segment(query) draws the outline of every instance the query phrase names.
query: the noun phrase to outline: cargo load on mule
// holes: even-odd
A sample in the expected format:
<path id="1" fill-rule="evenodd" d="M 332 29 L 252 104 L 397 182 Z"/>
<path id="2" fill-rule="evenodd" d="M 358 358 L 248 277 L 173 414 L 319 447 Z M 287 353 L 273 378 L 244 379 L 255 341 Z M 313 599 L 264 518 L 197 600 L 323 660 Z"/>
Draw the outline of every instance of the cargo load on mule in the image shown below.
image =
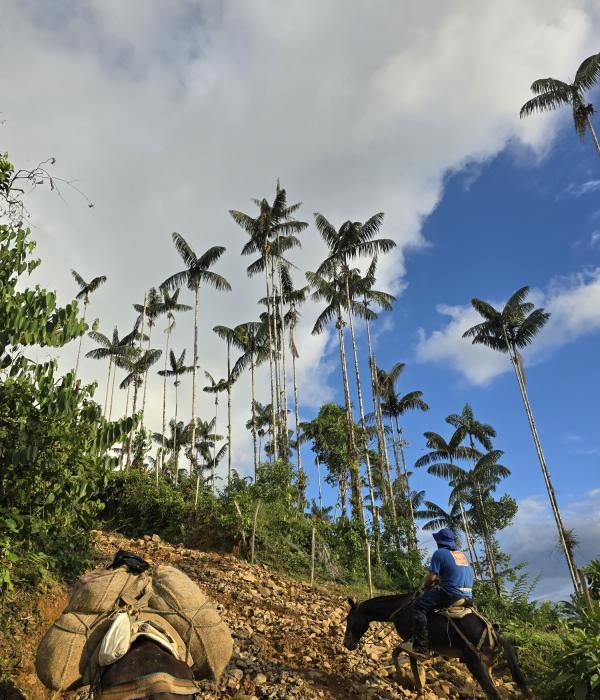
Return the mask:
<path id="1" fill-rule="evenodd" d="M 211 678 L 217 682 L 231 657 L 233 642 L 230 632 L 213 603 L 188 576 L 174 567 L 161 565 L 151 569 L 145 561 L 133 554 L 119 551 L 111 568 L 96 570 L 84 576 L 74 587 L 67 607 L 46 633 L 38 647 L 36 658 L 36 673 L 46 687 L 59 691 L 74 690 L 86 685 L 97 685 L 105 669 L 126 654 L 134 642 L 141 637 L 151 639 L 191 668 L 196 679 Z"/>

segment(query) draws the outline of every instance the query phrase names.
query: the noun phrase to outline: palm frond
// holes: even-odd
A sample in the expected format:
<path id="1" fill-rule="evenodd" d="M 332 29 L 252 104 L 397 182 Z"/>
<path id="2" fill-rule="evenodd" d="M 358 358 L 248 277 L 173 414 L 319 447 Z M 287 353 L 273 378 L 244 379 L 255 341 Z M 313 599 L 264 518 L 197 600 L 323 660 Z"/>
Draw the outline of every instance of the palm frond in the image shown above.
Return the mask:
<path id="1" fill-rule="evenodd" d="M 197 260 L 196 254 L 181 234 L 177 232 L 173 232 L 172 237 L 175 247 L 188 269 L 190 269 L 196 264 Z"/>
<path id="2" fill-rule="evenodd" d="M 587 57 L 581 64 L 577 70 L 575 77 L 574 84 L 581 90 L 591 90 L 600 80 L 600 53 Z"/>

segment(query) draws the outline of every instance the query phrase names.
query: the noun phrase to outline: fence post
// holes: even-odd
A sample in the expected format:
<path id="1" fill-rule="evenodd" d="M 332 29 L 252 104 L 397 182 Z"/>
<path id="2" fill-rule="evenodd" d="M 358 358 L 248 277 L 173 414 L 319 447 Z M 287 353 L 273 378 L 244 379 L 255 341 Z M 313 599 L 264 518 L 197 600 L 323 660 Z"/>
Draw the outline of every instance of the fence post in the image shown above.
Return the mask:
<path id="1" fill-rule="evenodd" d="M 255 556 L 255 538 L 257 522 L 258 515 L 261 503 L 260 499 L 256 505 L 253 520 L 253 525 L 251 539 L 251 564 L 254 564 Z"/>
<path id="2" fill-rule="evenodd" d="M 371 565 L 371 547 L 370 542 L 367 538 L 366 543 L 366 550 L 368 581 L 369 589 L 371 599 L 373 596 L 372 578 Z"/>
<path id="3" fill-rule="evenodd" d="M 311 554 L 311 571 L 310 584 L 311 588 L 314 587 L 315 558 L 316 538 L 316 528 L 313 520 L 312 527 Z"/>

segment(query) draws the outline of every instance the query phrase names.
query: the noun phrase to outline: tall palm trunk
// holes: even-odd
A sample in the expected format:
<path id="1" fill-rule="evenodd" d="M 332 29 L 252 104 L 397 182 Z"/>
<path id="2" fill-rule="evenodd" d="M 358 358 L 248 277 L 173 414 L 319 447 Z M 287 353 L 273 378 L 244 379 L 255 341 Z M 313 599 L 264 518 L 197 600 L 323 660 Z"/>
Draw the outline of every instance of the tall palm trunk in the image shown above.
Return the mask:
<path id="1" fill-rule="evenodd" d="M 109 364 L 107 381 L 104 406 L 103 409 L 103 413 L 105 417 L 107 416 L 108 404 L 109 391 L 110 387 L 111 375 L 111 371 L 113 363 L 112 360 L 112 354 L 109 357 Z"/>
<path id="2" fill-rule="evenodd" d="M 526 389 L 524 376 L 521 367 L 517 351 L 509 342 L 504 330 L 505 340 L 517 379 L 539 461 L 549 498 L 559 535 L 560 541 L 576 594 L 581 594 L 582 590 L 572 552 L 567 544 L 566 533 L 555 494 L 542 449 Z"/>
<path id="3" fill-rule="evenodd" d="M 258 461 L 257 460 L 257 432 L 256 421 L 255 398 L 255 371 L 253 350 L 251 350 L 250 358 L 251 368 L 251 382 L 252 404 L 251 408 L 252 412 L 252 424 L 253 446 L 254 470 L 254 480 L 256 481 Z"/>
<path id="4" fill-rule="evenodd" d="M 406 496 L 409 506 L 411 521 L 411 536 L 408 540 L 412 540 L 412 548 L 416 550 L 417 548 L 417 531 L 412 499 L 412 492 L 410 487 L 409 478 L 406 462 L 402 434 L 402 430 L 399 424 L 398 415 L 394 416 L 395 421 L 398 444 L 400 451 L 403 475 L 403 479 L 405 486 Z"/>
<path id="5" fill-rule="evenodd" d="M 194 323 L 194 340 L 193 359 L 192 382 L 192 397 L 191 420 L 191 447 L 190 454 L 192 471 L 196 466 L 195 440 L 196 432 L 196 382 L 198 358 L 198 326 L 199 304 L 199 285 L 196 283 L 195 290 Z"/>
<path id="6" fill-rule="evenodd" d="M 110 399 L 110 403 L 108 411 L 108 419 L 110 422 L 112 415 L 113 404 L 115 385 L 117 365 L 115 360 L 113 364 L 113 371 L 111 391 Z"/>
<path id="7" fill-rule="evenodd" d="M 384 488 L 381 490 L 384 495 L 387 489 L 387 496 L 386 500 L 391 503 L 392 515 L 394 524 L 398 523 L 392 486 L 390 462 L 387 443 L 382 415 L 376 362 L 372 346 L 372 342 L 370 330 L 370 322 L 366 318 L 366 323 L 372 391 L 372 396 L 379 448 L 379 452 L 384 460 Z"/>
<path id="8" fill-rule="evenodd" d="M 287 384 L 286 346 L 285 331 L 285 320 L 283 300 L 283 292 L 281 268 L 281 260 L 279 256 L 277 260 L 278 264 L 279 294 L 279 310 L 281 330 L 282 373 L 282 399 L 283 425 L 284 444 L 285 448 L 284 455 L 284 459 L 287 460 L 287 449 L 289 436 L 288 425 L 288 407 Z"/>
<path id="9" fill-rule="evenodd" d="M 481 492 L 478 484 L 476 484 L 476 497 L 480 510 L 480 521 L 482 526 L 486 556 L 488 563 L 488 569 L 498 595 L 502 593 L 497 573 L 495 557 L 493 549 L 493 545 L 487 524 Z"/>
<path id="10" fill-rule="evenodd" d="M 173 437 L 173 448 L 175 459 L 175 487 L 179 486 L 178 485 L 178 470 L 179 449 L 177 443 L 177 433 L 178 405 L 178 382 L 176 378 L 175 387 L 175 429 Z"/>
<path id="11" fill-rule="evenodd" d="M 379 542 L 379 521 L 375 506 L 373 483 L 368 440 L 363 403 L 361 381 L 358 361 L 356 340 L 355 335 L 348 278 L 345 274 L 346 300 L 348 307 L 348 315 L 351 337 L 358 399 L 361 430 L 368 484 L 371 514 L 373 525 L 376 534 L 377 542 Z"/>
<path id="12" fill-rule="evenodd" d="M 227 390 L 228 412 L 228 487 L 231 483 L 232 459 L 232 431 L 231 408 L 231 395 L 232 391 L 231 378 L 230 355 L 230 349 L 231 343 L 229 339 L 227 342 Z"/>
<path id="13" fill-rule="evenodd" d="M 317 473 L 318 493 L 319 509 L 322 514 L 323 506 L 322 496 L 321 477 L 320 462 L 317 454 L 315 458 Z"/>
<path id="14" fill-rule="evenodd" d="M 80 361 L 80 357 L 82 346 L 83 337 L 84 333 L 80 337 L 76 362 L 74 377 L 75 383 L 78 377 L 78 373 Z M 87 310 L 87 306 L 89 302 L 87 296 L 84 302 L 84 311 L 82 321 L 85 322 Z"/>
<path id="15" fill-rule="evenodd" d="M 341 308 L 338 307 L 338 320 L 336 326 L 338 331 L 338 335 L 340 351 L 340 360 L 344 390 L 345 410 L 346 414 L 349 458 L 349 468 L 350 472 L 353 516 L 358 518 L 358 520 L 365 529 L 365 524 L 358 458 L 358 452 L 356 446 L 353 420 L 351 406 L 349 385 L 347 373 L 347 367 L 344 336 L 343 330 L 344 324 L 341 312 Z"/>
<path id="16" fill-rule="evenodd" d="M 141 428 L 144 424 L 144 417 L 146 400 L 149 368 L 144 372 L 144 386 L 142 402 L 142 413 Z M 147 350 L 150 350 L 152 329 L 154 324 L 149 321 L 149 328 L 148 339 Z"/>
<path id="17" fill-rule="evenodd" d="M 126 397 L 125 414 L 125 419 L 129 418 L 129 402 L 130 390 L 131 382 L 127 387 Z M 125 439 L 123 442 L 123 446 L 120 457 L 120 467 L 123 468 L 124 457 Z"/>
<path id="18" fill-rule="evenodd" d="M 135 416 L 137 404 L 138 390 L 138 379 L 137 375 L 134 375 L 133 380 L 134 386 L 133 397 L 132 416 Z M 132 460 L 133 430 L 133 426 L 129 435 L 128 451 L 127 462 L 126 466 L 128 470 L 131 466 Z"/>
<path id="19" fill-rule="evenodd" d="M 211 469 L 211 479 L 212 491 L 213 497 L 215 494 L 215 480 L 216 458 L 216 446 L 217 440 L 216 440 L 218 420 L 218 395 L 217 393 L 215 403 L 215 424 L 214 431 L 215 437 L 213 443 L 213 459 Z"/>
<path id="20" fill-rule="evenodd" d="M 296 356 L 295 347 L 293 339 L 293 329 L 290 327 L 290 343 L 291 345 L 290 352 L 292 359 L 293 387 L 294 397 L 295 423 L 296 446 L 297 456 L 298 481 L 301 486 L 299 496 L 302 510 L 306 499 L 305 490 L 306 492 L 306 476 L 303 470 L 301 456 L 299 429 L 299 408 L 296 365 Z"/>
<path id="21" fill-rule="evenodd" d="M 287 455 L 287 434 L 284 435 L 283 425 L 284 424 L 282 412 L 283 408 L 283 383 L 281 375 L 280 339 L 278 315 L 278 308 L 276 296 L 277 289 L 275 281 L 275 266 L 273 257 L 271 255 L 271 266 L 272 318 L 274 343 L 275 359 L 276 402 L 277 402 L 276 414 L 277 418 L 277 428 L 279 432 L 279 454 L 275 453 L 275 459 L 281 457 L 283 460 Z"/>
<path id="22" fill-rule="evenodd" d="M 266 250 L 262 253 L 265 257 L 265 279 L 266 289 L 267 311 L 269 350 L 270 378 L 271 384 L 272 427 L 272 431 L 273 455 L 277 454 L 276 418 L 275 413 L 276 408 L 275 395 L 275 384 L 274 361 L 273 338 L 271 324 L 270 299 L 270 292 L 268 274 L 268 253 Z"/>
<path id="23" fill-rule="evenodd" d="M 599 155 L 600 155 L 600 143 L 597 136 L 590 119 L 589 114 L 586 118 L 587 124 L 595 144 L 597 150 Z"/>
<path id="24" fill-rule="evenodd" d="M 474 544 L 471 537 L 470 530 L 467 523 L 465 512 L 463 506 L 462 500 L 458 499 L 461 515 L 461 520 L 463 525 L 463 529 L 465 536 L 467 547 L 471 560 L 472 565 L 476 561 L 479 569 L 479 562 L 475 550 Z"/>
<path id="25" fill-rule="evenodd" d="M 166 397 L 167 375 L 168 358 L 169 350 L 170 338 L 172 327 L 167 317 L 166 341 L 165 348 L 165 359 L 163 379 L 163 399 L 162 422 L 162 441 L 161 445 L 162 449 L 163 456 L 165 451 L 166 427 Z"/>

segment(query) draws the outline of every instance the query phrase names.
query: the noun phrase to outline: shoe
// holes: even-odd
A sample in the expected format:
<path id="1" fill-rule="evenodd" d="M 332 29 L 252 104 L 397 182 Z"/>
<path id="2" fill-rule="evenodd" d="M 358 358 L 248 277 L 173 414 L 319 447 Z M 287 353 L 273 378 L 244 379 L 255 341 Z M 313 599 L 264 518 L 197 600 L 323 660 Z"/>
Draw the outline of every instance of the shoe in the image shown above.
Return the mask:
<path id="1" fill-rule="evenodd" d="M 418 659 L 425 660 L 431 657 L 431 652 L 427 648 L 419 646 L 415 646 L 412 641 L 408 641 L 400 644 L 400 649 L 409 655 L 414 657 Z"/>

